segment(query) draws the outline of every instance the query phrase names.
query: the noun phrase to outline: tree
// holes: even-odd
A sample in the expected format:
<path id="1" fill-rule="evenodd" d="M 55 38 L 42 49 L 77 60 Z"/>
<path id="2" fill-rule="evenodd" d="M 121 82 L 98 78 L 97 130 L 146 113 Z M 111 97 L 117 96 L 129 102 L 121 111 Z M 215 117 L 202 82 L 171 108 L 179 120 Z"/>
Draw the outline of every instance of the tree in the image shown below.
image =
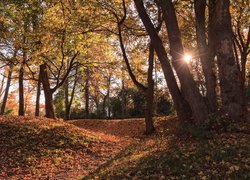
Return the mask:
<path id="1" fill-rule="evenodd" d="M 216 79 L 215 75 L 213 71 L 214 67 L 214 55 L 210 54 L 213 53 L 212 46 L 209 48 L 208 44 L 210 45 L 212 39 L 208 37 L 209 41 L 207 45 L 206 30 L 206 0 L 195 0 L 194 2 L 195 16 L 196 38 L 197 44 L 198 45 L 199 57 L 201 61 L 203 72 L 205 77 L 206 89 L 206 100 L 208 104 L 209 110 L 211 113 L 215 113 L 217 110 L 217 105 L 216 86 Z M 211 35 L 211 33 L 208 34 Z M 209 52 L 209 54 L 206 53 Z"/>
<path id="2" fill-rule="evenodd" d="M 213 36 L 215 40 L 215 44 L 217 59 L 219 70 L 219 77 L 221 90 L 222 104 L 222 109 L 228 114 L 230 118 L 236 121 L 241 119 L 243 115 L 243 96 L 241 87 L 241 78 L 239 69 L 237 67 L 235 59 L 233 52 L 232 29 L 231 18 L 229 10 L 229 6 L 230 4 L 228 0 L 224 0 L 218 1 L 215 0 L 213 6 L 214 4 L 213 25 L 213 32 L 217 32 Z"/>
<path id="3" fill-rule="evenodd" d="M 158 35 L 156 30 L 151 21 L 141 0 L 137 1 L 134 1 L 135 4 L 140 17 L 151 39 L 151 41 L 154 47 L 161 64 L 166 81 L 169 89 L 172 96 L 177 113 L 180 120 L 183 123 L 189 119 L 190 117 L 190 111 L 189 106 L 183 96 L 177 84 L 171 65 L 170 65 L 168 57 L 164 47 L 162 41 Z"/>

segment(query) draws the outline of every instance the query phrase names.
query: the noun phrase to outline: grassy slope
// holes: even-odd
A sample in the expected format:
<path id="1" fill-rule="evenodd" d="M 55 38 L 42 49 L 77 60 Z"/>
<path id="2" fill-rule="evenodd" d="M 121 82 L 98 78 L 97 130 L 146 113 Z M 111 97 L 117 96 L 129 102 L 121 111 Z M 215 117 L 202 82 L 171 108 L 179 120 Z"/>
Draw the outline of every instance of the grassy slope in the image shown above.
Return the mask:
<path id="1" fill-rule="evenodd" d="M 78 170 L 76 166 L 87 162 L 81 162 L 79 156 L 85 156 L 83 155 L 94 153 L 93 146 L 100 143 L 97 139 L 89 135 L 83 130 L 59 120 L 51 120 L 44 118 L 14 117 L 8 116 L 0 116 L 0 179 L 6 177 L 24 177 L 28 178 L 37 177 L 48 177 L 55 176 L 55 173 L 72 170 L 73 168 L 76 172 Z"/>
<path id="2" fill-rule="evenodd" d="M 234 179 L 250 179 L 250 127 L 247 123 L 231 125 L 225 129 L 221 129 L 222 126 L 218 125 L 213 128 L 218 128 L 217 131 L 208 131 L 192 128 L 187 128 L 185 133 L 179 131 L 175 118 L 166 120 L 167 121 L 159 120 L 156 122 L 158 131 L 157 134 L 146 139 L 142 139 L 136 142 L 125 150 L 123 153 L 118 155 L 95 172 L 90 176 L 84 178 L 86 179 L 95 177 L 103 179 L 112 178 L 129 178 L 135 177 L 139 179 L 167 179 L 171 178 L 178 179 L 182 178 L 187 179 L 195 177 L 199 179 L 204 178 L 222 178 L 230 177 Z"/>

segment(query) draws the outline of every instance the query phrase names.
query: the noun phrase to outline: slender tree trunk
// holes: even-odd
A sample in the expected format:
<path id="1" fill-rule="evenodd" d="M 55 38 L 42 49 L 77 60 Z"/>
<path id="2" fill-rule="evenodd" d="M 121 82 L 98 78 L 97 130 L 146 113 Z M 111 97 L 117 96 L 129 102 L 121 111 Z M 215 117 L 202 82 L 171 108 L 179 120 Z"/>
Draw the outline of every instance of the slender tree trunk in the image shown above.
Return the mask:
<path id="1" fill-rule="evenodd" d="M 24 73 L 24 69 L 22 64 L 19 72 L 19 108 L 18 115 L 20 116 L 24 116 L 25 112 L 24 111 L 24 88 L 23 83 Z"/>
<path id="2" fill-rule="evenodd" d="M 154 48 L 152 44 L 153 43 L 150 43 L 149 52 L 148 65 L 149 63 L 148 70 L 148 75 L 147 77 L 148 87 L 146 91 L 146 101 L 145 116 L 146 130 L 146 134 L 152 134 L 155 130 L 153 120 L 153 112 L 154 94 L 154 83 L 153 78 L 154 60 Z"/>
<path id="3" fill-rule="evenodd" d="M 121 114 L 122 112 L 121 116 L 122 114 L 122 119 L 126 118 L 125 117 L 126 109 L 125 111 L 126 106 L 125 93 L 125 89 L 124 80 L 122 80 L 122 85 L 121 100 L 121 109 L 122 107 L 121 112 L 122 110 Z"/>
<path id="4" fill-rule="evenodd" d="M 53 104 L 53 94 L 51 89 L 50 88 L 49 78 L 47 72 L 46 64 L 44 64 L 40 65 L 40 67 L 41 79 L 43 86 L 45 98 L 45 111 L 46 115 L 44 115 L 48 118 L 52 118 L 55 119 L 55 116 Z"/>
<path id="5" fill-rule="evenodd" d="M 230 118 L 236 121 L 241 119 L 243 115 L 243 97 L 240 71 L 238 69 L 235 60 L 232 47 L 233 47 L 232 36 L 232 30 L 231 19 L 229 9 L 229 0 L 214 0 L 215 4 L 214 25 L 214 31 L 216 34 L 214 35 L 216 47 L 216 52 L 219 70 L 219 75 L 221 91 L 222 103 L 224 112 L 228 114 Z"/>
<path id="6" fill-rule="evenodd" d="M 209 58 L 209 54 L 207 54 L 208 50 L 208 46 L 206 40 L 206 35 L 205 18 L 206 0 L 195 0 L 194 3 L 195 10 L 196 26 L 196 36 L 199 53 L 200 58 L 204 75 L 205 76 L 206 88 L 206 100 L 209 108 L 209 112 L 214 113 L 217 111 L 216 89 L 216 80 L 215 75 L 213 71 L 214 65 L 214 60 Z"/>
<path id="7" fill-rule="evenodd" d="M 39 69 L 39 75 L 37 84 L 37 88 L 36 103 L 35 112 L 35 116 L 39 116 L 40 114 L 40 102 L 41 88 L 41 73 Z"/>
<path id="8" fill-rule="evenodd" d="M 10 86 L 11 82 L 12 74 L 12 68 L 11 66 L 8 73 L 8 77 L 5 91 L 3 100 L 1 108 L 1 113 L 0 114 L 3 115 L 5 111 L 5 109 L 7 102 L 9 91 Z"/>
<path id="9" fill-rule="evenodd" d="M 65 115 L 64 119 L 67 120 L 71 119 L 70 118 L 69 102 L 69 81 L 67 77 L 67 81 L 66 79 L 64 86 L 65 90 Z"/>
<path id="10" fill-rule="evenodd" d="M 174 104 L 179 120 L 183 123 L 187 122 L 190 118 L 190 108 L 189 106 L 183 97 L 181 92 L 180 91 L 175 78 L 171 65 L 170 65 L 168 57 L 162 42 L 158 35 L 158 34 L 151 21 L 144 7 L 143 2 L 142 0 L 134 0 L 137 10 L 142 21 L 150 37 L 152 43 L 154 47 L 161 64 L 166 81 L 170 92 L 174 102 Z"/>
<path id="11" fill-rule="evenodd" d="M 86 75 L 85 90 L 85 114 L 86 118 L 89 118 L 89 71 L 87 67 L 86 71 Z"/>
<path id="12" fill-rule="evenodd" d="M 102 109 L 102 113 L 103 117 L 106 117 L 106 107 L 107 95 L 105 95 L 103 101 Z"/>
<path id="13" fill-rule="evenodd" d="M 69 96 L 69 92 L 68 94 L 69 88 L 69 84 L 68 86 L 69 81 L 68 78 L 65 82 L 66 84 L 65 91 L 65 99 L 66 97 L 65 101 L 66 115 L 65 119 L 67 120 L 71 119 L 70 118 L 71 109 L 75 93 L 76 85 L 78 80 L 77 73 L 78 72 L 76 68 L 76 73 L 74 82 L 70 98 L 70 100 L 68 100 Z"/>
<path id="14" fill-rule="evenodd" d="M 108 117 L 110 120 L 111 116 L 111 112 L 110 101 L 110 87 L 109 87 L 107 96 L 108 100 Z"/>

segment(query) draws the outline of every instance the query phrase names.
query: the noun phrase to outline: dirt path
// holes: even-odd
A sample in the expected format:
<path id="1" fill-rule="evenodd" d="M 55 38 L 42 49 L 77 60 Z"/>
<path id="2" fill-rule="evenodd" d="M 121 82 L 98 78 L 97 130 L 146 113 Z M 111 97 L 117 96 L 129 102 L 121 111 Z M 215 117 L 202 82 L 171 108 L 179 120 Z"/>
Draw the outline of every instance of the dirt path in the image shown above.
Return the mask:
<path id="1" fill-rule="evenodd" d="M 82 167 L 82 170 L 78 170 L 78 172 L 71 172 L 66 175 L 68 180 L 68 178 L 77 179 L 75 177 L 86 176 L 95 171 L 99 167 L 108 161 L 117 154 L 118 154 L 137 139 L 145 136 L 143 134 L 144 130 L 144 119 L 129 119 L 125 120 L 72 120 L 67 122 L 85 130 L 90 134 L 95 136 L 99 138 L 104 143 L 100 146 L 94 149 L 99 149 L 98 156 L 89 156 L 87 161 L 86 166 Z M 59 176 L 58 178 L 63 178 Z M 86 161 L 86 155 L 85 158 Z"/>
<path id="2" fill-rule="evenodd" d="M 105 141 L 115 142 L 122 143 L 126 142 L 130 142 L 135 138 L 139 138 L 143 137 L 144 127 L 144 120 L 142 119 L 136 119 L 116 120 L 94 120 L 89 119 L 85 120 L 73 120 L 68 122 L 86 130 L 90 132 L 89 133 L 94 135 Z"/>

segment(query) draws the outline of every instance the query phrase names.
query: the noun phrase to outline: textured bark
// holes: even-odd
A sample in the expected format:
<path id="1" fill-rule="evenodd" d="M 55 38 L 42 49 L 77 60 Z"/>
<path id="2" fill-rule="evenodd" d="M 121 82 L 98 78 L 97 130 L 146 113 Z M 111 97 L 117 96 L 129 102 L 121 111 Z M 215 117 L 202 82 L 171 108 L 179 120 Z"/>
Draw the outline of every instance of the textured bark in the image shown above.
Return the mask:
<path id="1" fill-rule="evenodd" d="M 240 120 L 243 115 L 243 96 L 241 87 L 241 76 L 236 64 L 233 52 L 232 31 L 231 19 L 229 9 L 229 0 L 215 0 L 214 8 L 215 8 L 214 18 L 214 22 L 213 31 L 217 33 L 214 35 L 216 48 L 216 52 L 219 70 L 219 75 L 221 91 L 222 103 L 224 112 L 228 114 L 231 119 L 236 120 Z"/>
<path id="2" fill-rule="evenodd" d="M 174 102 L 175 109 L 176 109 L 179 120 L 184 123 L 190 119 L 190 111 L 189 106 L 186 102 L 181 93 L 178 86 L 171 66 L 164 47 L 162 42 L 158 35 L 156 30 L 153 25 L 144 7 L 142 0 L 134 0 L 137 10 L 142 21 L 150 37 L 152 43 L 154 47 L 161 64 L 166 81 L 170 92 Z"/>
<path id="3" fill-rule="evenodd" d="M 208 51 L 208 46 L 206 40 L 205 14 L 206 4 L 206 0 L 195 0 L 194 3 L 195 12 L 196 24 L 196 36 L 199 53 L 199 55 L 201 62 L 206 84 L 206 100 L 209 108 L 209 112 L 214 114 L 217 110 L 216 89 L 216 80 L 215 75 L 213 71 L 214 67 L 214 60 L 210 58 Z"/>
<path id="4" fill-rule="evenodd" d="M 45 98 L 45 115 L 47 118 L 51 118 L 55 119 L 55 116 L 53 104 L 53 94 L 51 88 L 50 90 L 50 86 L 49 79 L 46 64 L 42 64 L 41 66 L 40 64 L 41 79 L 43 86 Z"/>
<path id="5" fill-rule="evenodd" d="M 6 106 L 9 92 L 10 85 L 11 83 L 12 71 L 12 67 L 10 67 L 8 74 L 7 82 L 6 86 L 3 100 L 1 108 L 1 110 L 0 114 L 3 115 L 5 111 Z"/>
<path id="6" fill-rule="evenodd" d="M 39 69 L 39 75 L 37 84 L 37 88 L 36 103 L 35 112 L 35 116 L 39 116 L 40 114 L 40 102 L 41 88 L 41 73 Z"/>
<path id="7" fill-rule="evenodd" d="M 178 26 L 177 18 L 176 16 L 175 9 L 171 0 L 162 0 L 161 5 L 163 12 L 164 19 L 167 29 L 170 48 L 170 54 L 172 57 L 172 63 L 179 79 L 181 84 L 183 94 L 188 103 L 189 104 L 193 114 L 194 120 L 195 118 L 196 123 L 201 124 L 208 118 L 208 114 L 207 107 L 203 98 L 200 93 L 192 76 L 187 65 L 183 60 L 184 55 L 184 51 L 181 36 L 180 30 Z"/>

